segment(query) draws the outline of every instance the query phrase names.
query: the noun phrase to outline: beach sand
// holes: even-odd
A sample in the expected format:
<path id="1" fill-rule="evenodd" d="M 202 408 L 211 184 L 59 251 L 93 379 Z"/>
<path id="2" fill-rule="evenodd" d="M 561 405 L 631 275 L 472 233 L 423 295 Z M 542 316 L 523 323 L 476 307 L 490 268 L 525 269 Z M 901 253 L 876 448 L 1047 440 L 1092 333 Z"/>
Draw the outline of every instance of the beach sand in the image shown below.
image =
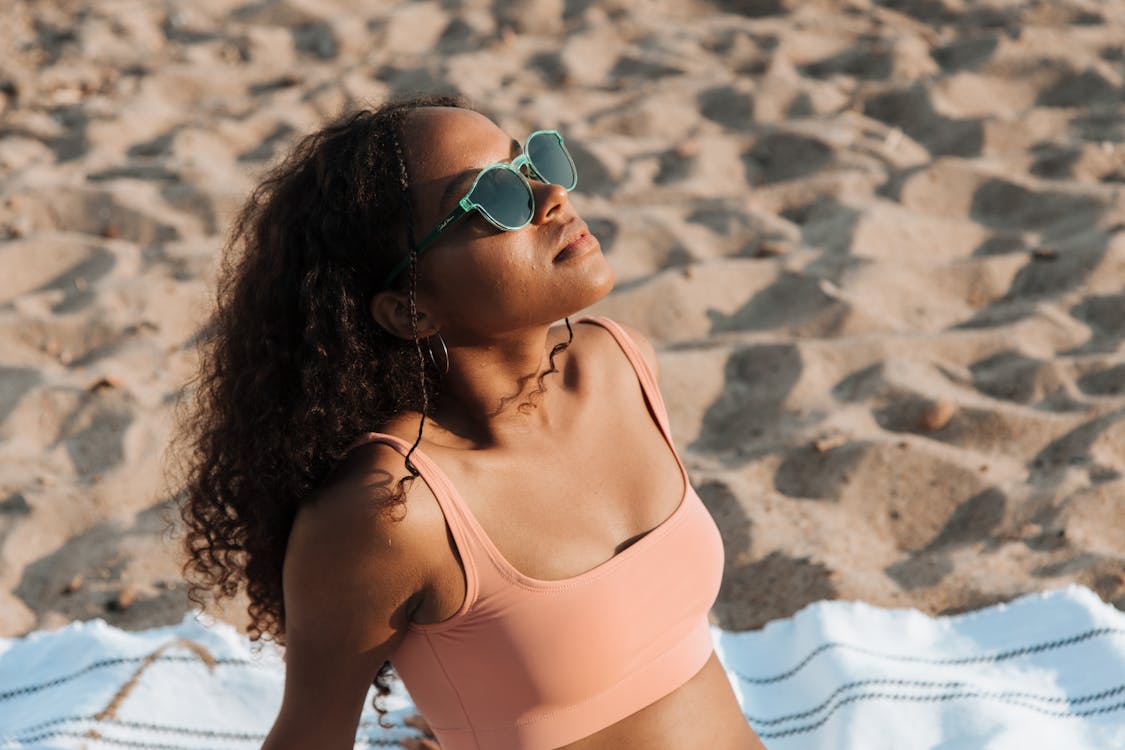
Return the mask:
<path id="1" fill-rule="evenodd" d="M 177 549 L 162 533 L 172 505 L 161 473 L 177 392 L 192 373 L 228 221 L 257 179 L 296 139 L 346 108 L 409 90 L 462 93 L 512 134 L 557 127 L 568 137 L 582 177 L 573 200 L 601 242 L 618 278 L 615 293 L 589 310 L 633 324 L 655 343 L 675 437 L 696 488 L 721 527 L 728 560 L 712 622 L 728 629 L 756 628 L 816 600 L 842 598 L 939 614 L 963 611 L 1076 581 L 1125 607 L 1125 2 L 924 0 L 899 3 L 755 0 L 534 0 L 445 2 L 28 0 L 7 3 L 0 31 L 0 549 L 0 637 L 99 616 L 128 629 L 175 623 L 188 608 Z M 216 610 L 221 619 L 245 625 L 244 599 Z"/>

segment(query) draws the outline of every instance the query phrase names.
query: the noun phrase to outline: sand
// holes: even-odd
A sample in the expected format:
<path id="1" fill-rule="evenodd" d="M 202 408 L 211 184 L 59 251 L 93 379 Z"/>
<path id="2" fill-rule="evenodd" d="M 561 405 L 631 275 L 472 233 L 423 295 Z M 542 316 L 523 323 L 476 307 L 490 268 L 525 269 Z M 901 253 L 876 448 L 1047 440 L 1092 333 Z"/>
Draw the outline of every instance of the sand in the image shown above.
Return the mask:
<path id="1" fill-rule="evenodd" d="M 956 613 L 1076 581 L 1125 609 L 1125 2 L 930 0 L 879 5 L 868 1 L 499 0 L 461 2 L 28 0 L 6 3 L 0 40 L 0 637 L 99 616 L 128 629 L 175 623 L 187 609 L 176 546 L 162 534 L 171 502 L 161 472 L 177 393 L 194 369 L 195 340 L 210 305 L 218 254 L 232 214 L 260 174 L 297 138 L 347 107 L 413 89 L 462 92 L 513 134 L 554 126 L 566 133 L 583 177 L 573 200 L 599 237 L 618 277 L 616 292 L 589 310 L 632 323 L 657 345 L 675 437 L 695 485 L 722 529 L 728 563 L 713 622 L 729 629 L 752 629 L 816 600 L 840 598 Z M 244 625 L 243 600 L 220 609 L 221 618 Z"/>

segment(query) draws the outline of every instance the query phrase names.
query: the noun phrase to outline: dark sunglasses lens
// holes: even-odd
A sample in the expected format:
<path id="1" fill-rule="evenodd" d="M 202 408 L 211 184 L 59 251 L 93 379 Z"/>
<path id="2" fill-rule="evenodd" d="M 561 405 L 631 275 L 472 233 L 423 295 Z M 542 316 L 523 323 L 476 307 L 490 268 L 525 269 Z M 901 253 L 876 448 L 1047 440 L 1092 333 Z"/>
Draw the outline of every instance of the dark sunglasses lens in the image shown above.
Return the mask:
<path id="1" fill-rule="evenodd" d="M 536 134 L 526 145 L 526 152 L 535 170 L 547 182 L 560 185 L 569 190 L 574 188 L 577 182 L 576 171 L 570 156 L 557 136 L 550 133 Z"/>
<path id="2" fill-rule="evenodd" d="M 520 228 L 529 221 L 533 212 L 533 198 L 525 183 L 513 172 L 507 169 L 498 168 L 485 171 L 481 176 L 470 196 L 492 220 L 507 228 Z"/>

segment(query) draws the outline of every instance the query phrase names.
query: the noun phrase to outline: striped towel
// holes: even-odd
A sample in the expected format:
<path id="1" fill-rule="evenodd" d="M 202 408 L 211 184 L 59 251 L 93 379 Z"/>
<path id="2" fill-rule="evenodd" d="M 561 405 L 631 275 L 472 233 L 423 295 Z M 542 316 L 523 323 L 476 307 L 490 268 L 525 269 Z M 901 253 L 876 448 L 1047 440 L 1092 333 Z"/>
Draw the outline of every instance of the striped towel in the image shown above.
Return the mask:
<path id="1" fill-rule="evenodd" d="M 771 622 L 759 631 L 740 633 L 716 630 L 716 648 L 751 724 L 770 750 L 886 749 L 1005 750 L 1125 750 L 1125 615 L 1082 586 L 1073 586 L 956 616 L 933 618 L 912 609 L 887 610 L 855 602 L 820 602 L 807 606 L 792 618 Z"/>
<path id="2" fill-rule="evenodd" d="M 747 718 L 770 749 L 895 750 L 927 749 L 954 750 L 1125 750 L 1125 616 L 1084 587 L 1072 586 L 953 617 L 932 618 L 914 610 L 887 610 L 859 603 L 820 602 L 758 631 L 741 633 L 712 629 L 716 647 Z M 277 649 L 268 644 L 256 650 L 230 626 L 190 613 L 178 625 L 135 632 L 121 631 L 100 620 L 72 623 L 59 630 L 0 640 L 0 748 L 147 748 L 153 750 L 244 750 L 260 747 L 281 702 L 284 665 Z M 369 692 L 355 747 L 396 747 L 400 738 L 418 734 L 402 722 L 414 709 L 400 681 L 384 702 L 393 730 L 379 728 Z"/>

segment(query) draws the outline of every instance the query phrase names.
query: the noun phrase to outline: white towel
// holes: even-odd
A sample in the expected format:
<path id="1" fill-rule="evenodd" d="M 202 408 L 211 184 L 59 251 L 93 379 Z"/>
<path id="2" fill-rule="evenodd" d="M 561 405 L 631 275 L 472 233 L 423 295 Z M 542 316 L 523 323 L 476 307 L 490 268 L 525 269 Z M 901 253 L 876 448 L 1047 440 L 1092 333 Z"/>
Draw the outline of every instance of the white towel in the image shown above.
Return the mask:
<path id="1" fill-rule="evenodd" d="M 1125 750 L 1125 616 L 1087 589 L 1073 586 L 954 617 L 932 618 L 913 610 L 886 610 L 859 603 L 821 602 L 755 632 L 737 633 L 712 628 L 717 649 L 749 721 L 771 750 L 801 749 L 864 750 L 895 749 L 986 750 Z M 59 630 L 0 640 L 0 748 L 148 748 L 152 750 L 245 750 L 259 747 L 276 714 L 282 695 L 283 663 L 272 645 L 254 654 L 247 639 L 225 624 L 189 613 L 178 625 L 136 632 L 119 631 L 100 620 L 72 623 Z M 395 747 L 401 737 L 418 735 L 401 720 L 415 711 L 400 682 L 384 701 L 393 730 L 379 729 L 369 691 L 355 747 Z M 98 717 L 117 698 L 114 715 Z M 136 675 L 129 691 L 121 690 Z"/>
<path id="2" fill-rule="evenodd" d="M 912 609 L 887 610 L 860 603 L 834 601 L 811 604 L 791 618 L 769 623 L 760 631 L 739 633 L 716 630 L 716 647 L 752 726 L 771 750 L 885 749 L 998 750 L 1125 750 L 1125 616 L 1085 587 L 1072 586 L 1054 592 L 1027 595 L 1008 603 L 956 616 L 933 618 Z"/>

